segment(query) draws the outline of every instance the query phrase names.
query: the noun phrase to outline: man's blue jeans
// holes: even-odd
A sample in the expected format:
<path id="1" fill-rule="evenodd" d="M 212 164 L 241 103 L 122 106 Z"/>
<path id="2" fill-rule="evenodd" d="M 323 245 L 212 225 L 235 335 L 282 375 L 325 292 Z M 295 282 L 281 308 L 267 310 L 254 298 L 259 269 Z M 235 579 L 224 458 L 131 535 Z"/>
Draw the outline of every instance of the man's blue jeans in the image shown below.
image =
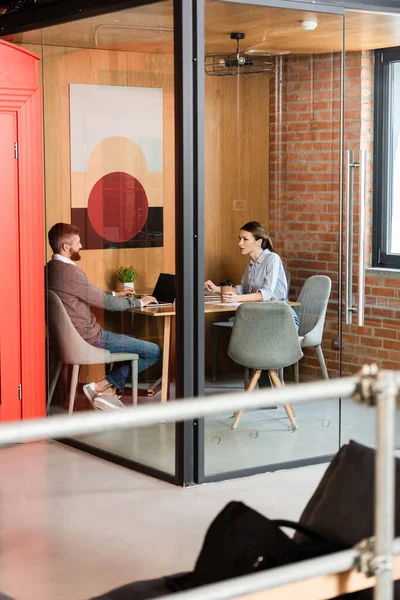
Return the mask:
<path id="1" fill-rule="evenodd" d="M 140 372 L 158 362 L 161 357 L 161 350 L 159 346 L 151 342 L 147 342 L 133 337 L 121 334 L 117 334 L 106 330 L 102 330 L 101 336 L 94 345 L 99 348 L 106 349 L 111 352 L 120 353 L 133 353 L 139 355 L 138 370 Z M 128 380 L 131 380 L 131 362 L 125 362 L 115 363 L 111 371 L 106 377 L 107 381 L 113 386 L 118 389 L 123 389 Z"/>

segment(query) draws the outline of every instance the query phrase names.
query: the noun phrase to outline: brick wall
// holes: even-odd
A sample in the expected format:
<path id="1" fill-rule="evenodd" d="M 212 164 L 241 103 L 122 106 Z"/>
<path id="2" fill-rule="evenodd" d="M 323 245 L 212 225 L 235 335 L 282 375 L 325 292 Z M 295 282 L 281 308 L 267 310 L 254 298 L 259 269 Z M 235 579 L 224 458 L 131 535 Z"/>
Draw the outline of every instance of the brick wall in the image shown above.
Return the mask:
<path id="1" fill-rule="evenodd" d="M 331 342 L 338 334 L 339 281 L 339 233 L 342 227 L 339 203 L 340 169 L 340 55 L 335 54 L 277 58 L 276 70 L 270 86 L 270 215 L 269 228 L 278 252 L 286 260 L 291 276 L 291 297 L 296 297 L 304 282 L 310 275 L 325 274 L 332 279 L 332 292 L 326 320 L 323 349 L 330 375 L 337 375 L 339 370 L 339 352 L 332 349 Z M 343 326 L 343 373 L 353 373 L 362 363 L 376 360 L 384 367 L 394 367 L 400 360 L 400 333 L 398 323 L 400 305 L 399 278 L 366 275 L 366 327 Z M 372 209 L 373 87 L 373 54 L 361 52 L 347 54 L 345 68 L 345 149 L 366 149 L 368 153 L 368 206 L 367 227 L 370 241 Z M 306 350 L 301 365 L 302 374 L 321 376 L 319 365 L 314 350 Z M 358 181 L 356 176 L 354 188 L 354 249 L 358 241 Z M 354 259 L 354 292 L 357 284 L 357 255 Z M 371 243 L 368 244 L 367 263 L 371 261 Z"/>

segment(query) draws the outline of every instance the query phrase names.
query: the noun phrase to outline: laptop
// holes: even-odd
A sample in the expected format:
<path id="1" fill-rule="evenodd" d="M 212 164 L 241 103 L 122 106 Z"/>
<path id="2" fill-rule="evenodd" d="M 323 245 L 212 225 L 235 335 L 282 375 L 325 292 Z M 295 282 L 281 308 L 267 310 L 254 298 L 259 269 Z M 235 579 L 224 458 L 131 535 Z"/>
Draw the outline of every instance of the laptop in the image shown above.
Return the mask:
<path id="1" fill-rule="evenodd" d="M 153 292 L 151 295 L 158 301 L 158 305 L 152 304 L 148 305 L 148 307 L 165 306 L 172 305 L 176 298 L 175 285 L 175 275 L 171 274 L 161 273 L 158 278 Z"/>

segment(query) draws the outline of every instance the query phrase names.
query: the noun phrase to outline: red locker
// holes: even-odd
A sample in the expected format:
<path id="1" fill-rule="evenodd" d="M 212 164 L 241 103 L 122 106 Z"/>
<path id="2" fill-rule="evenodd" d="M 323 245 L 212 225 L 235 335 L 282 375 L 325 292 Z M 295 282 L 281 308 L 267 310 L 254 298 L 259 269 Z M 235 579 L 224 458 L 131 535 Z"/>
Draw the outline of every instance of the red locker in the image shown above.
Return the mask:
<path id="1" fill-rule="evenodd" d="M 38 80 L 38 57 L 23 49 L 0 40 L 0 266 L 0 421 L 15 420 L 44 416 L 46 401 L 45 355 L 44 275 L 44 209 L 42 155 L 42 126 L 41 93 Z"/>

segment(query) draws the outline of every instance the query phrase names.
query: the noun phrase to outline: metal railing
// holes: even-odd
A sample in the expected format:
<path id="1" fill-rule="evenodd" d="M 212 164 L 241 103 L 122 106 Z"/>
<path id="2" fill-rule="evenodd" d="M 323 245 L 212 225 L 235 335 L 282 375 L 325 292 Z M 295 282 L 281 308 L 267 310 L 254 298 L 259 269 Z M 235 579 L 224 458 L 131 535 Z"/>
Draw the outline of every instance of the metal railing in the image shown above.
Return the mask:
<path id="1" fill-rule="evenodd" d="M 171 422 L 189 420 L 241 409 L 248 410 L 286 404 L 301 404 L 317 400 L 327 400 L 333 397 L 352 398 L 360 402 L 377 406 L 375 485 L 375 537 L 368 540 L 363 540 L 353 549 L 250 575 L 179 593 L 181 599 L 223 600 L 256 594 L 269 599 L 268 591 L 318 577 L 358 571 L 374 579 L 358 582 L 356 587 L 343 589 L 339 586 L 335 595 L 308 595 L 307 600 L 327 598 L 375 585 L 374 600 L 393 600 L 393 557 L 400 554 L 400 538 L 394 541 L 395 485 L 395 430 L 396 400 L 400 385 L 400 372 L 379 371 L 375 365 L 365 366 L 357 376 L 260 391 L 249 394 L 244 393 L 226 394 L 212 397 L 134 407 L 122 411 L 87 413 L 10 423 L 0 425 L 0 446 L 20 442 L 50 438 L 54 439 L 94 433 L 110 429 L 123 429 L 148 426 L 162 422 Z M 400 558 L 396 563 L 395 576 L 400 579 Z"/>

